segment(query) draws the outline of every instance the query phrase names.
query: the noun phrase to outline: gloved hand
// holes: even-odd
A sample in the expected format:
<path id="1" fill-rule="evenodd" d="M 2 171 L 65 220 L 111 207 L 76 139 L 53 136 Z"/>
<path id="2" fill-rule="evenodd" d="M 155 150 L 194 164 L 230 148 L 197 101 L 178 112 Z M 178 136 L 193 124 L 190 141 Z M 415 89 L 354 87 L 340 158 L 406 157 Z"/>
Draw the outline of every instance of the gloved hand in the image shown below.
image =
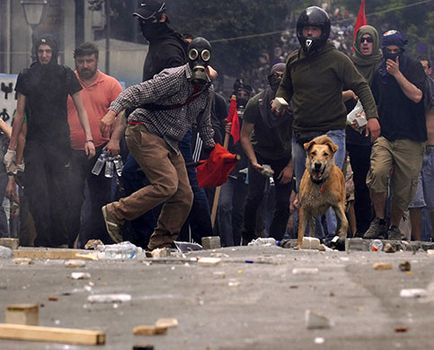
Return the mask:
<path id="1" fill-rule="evenodd" d="M 24 172 L 25 168 L 25 163 L 23 162 L 20 164 L 16 165 L 17 172 Z"/>
<path id="2" fill-rule="evenodd" d="M 7 171 L 9 171 L 9 167 L 10 169 L 13 163 L 14 165 L 14 163 L 16 159 L 16 151 L 14 150 L 8 149 L 4 157 L 4 159 L 3 161 L 5 165 Z"/>

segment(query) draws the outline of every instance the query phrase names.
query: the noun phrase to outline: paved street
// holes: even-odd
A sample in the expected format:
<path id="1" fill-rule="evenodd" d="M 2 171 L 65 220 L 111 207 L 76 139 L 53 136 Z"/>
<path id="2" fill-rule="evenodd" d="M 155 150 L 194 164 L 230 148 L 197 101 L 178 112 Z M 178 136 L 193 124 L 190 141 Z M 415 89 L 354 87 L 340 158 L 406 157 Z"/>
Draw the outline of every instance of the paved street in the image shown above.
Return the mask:
<path id="1" fill-rule="evenodd" d="M 157 350 L 186 349 L 218 350 L 311 349 L 432 349 L 434 342 L 432 327 L 434 320 L 432 289 L 429 284 L 434 281 L 434 258 L 423 252 L 398 252 L 393 254 L 366 252 L 336 252 L 298 251 L 276 247 L 239 247 L 189 253 L 186 257 L 210 256 L 222 258 L 221 262 L 215 266 L 203 266 L 194 261 L 188 262 L 175 258 L 168 262 L 118 261 L 87 261 L 85 267 L 76 269 L 66 268 L 63 260 L 35 261 L 30 265 L 17 265 L 11 260 L 0 260 L 0 307 L 3 316 L 6 305 L 17 303 L 40 303 L 40 325 L 45 326 L 104 330 L 107 335 L 106 345 L 97 347 L 101 349 L 132 349 L 134 345 L 152 344 Z M 136 325 L 153 324 L 160 318 L 176 318 L 179 324 L 163 335 L 151 336 L 134 336 L 131 331 Z M 96 347 L 32 342 L 17 342 L 0 340 L 0 350 L 27 349 L 93 349 Z M 118 304 L 91 304 L 86 300 L 90 294 L 124 293 L 132 295 L 131 301 Z M 306 329 L 305 314 L 307 309 L 326 316 L 333 325 L 328 329 Z M 428 288 L 428 297 L 417 299 L 400 298 L 400 290 L 406 288 Z M 92 277 L 87 280 L 74 280 L 70 278 L 71 272 L 88 272 Z M 392 270 L 374 270 L 372 265 L 377 262 L 392 263 Z M 293 268 L 318 268 L 318 273 L 294 274 Z M 407 260 L 411 265 L 411 272 L 401 272 L 397 266 Z"/>

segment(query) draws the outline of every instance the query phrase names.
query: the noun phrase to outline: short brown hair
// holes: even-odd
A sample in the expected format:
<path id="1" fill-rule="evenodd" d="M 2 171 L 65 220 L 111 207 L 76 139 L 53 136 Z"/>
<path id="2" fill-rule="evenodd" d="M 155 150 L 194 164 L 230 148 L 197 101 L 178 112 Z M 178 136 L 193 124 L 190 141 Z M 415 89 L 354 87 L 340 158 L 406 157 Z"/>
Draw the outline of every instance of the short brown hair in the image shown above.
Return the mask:
<path id="1" fill-rule="evenodd" d="M 84 42 L 75 49 L 73 55 L 74 59 L 78 57 L 87 56 L 94 54 L 98 60 L 99 52 L 98 48 L 94 43 L 90 42 Z"/>

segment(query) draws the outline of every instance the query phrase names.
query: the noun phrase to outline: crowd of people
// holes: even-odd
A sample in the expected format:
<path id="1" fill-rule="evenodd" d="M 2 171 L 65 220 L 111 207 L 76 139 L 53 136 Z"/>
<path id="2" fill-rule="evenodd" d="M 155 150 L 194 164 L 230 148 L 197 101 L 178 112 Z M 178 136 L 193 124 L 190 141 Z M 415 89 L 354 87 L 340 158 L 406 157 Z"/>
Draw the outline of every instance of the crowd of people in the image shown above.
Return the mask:
<path id="1" fill-rule="evenodd" d="M 350 224 L 350 235 L 372 239 L 376 238 L 428 240 L 434 238 L 434 184 L 433 177 L 434 117 L 430 61 L 427 57 L 411 58 L 405 53 L 406 40 L 400 31 L 390 30 L 380 35 L 374 27 L 367 25 L 358 28 L 352 53 L 348 52 L 348 45 L 332 34 L 330 15 L 322 8 L 310 6 L 299 15 L 295 29 L 296 49 L 287 54 L 277 46 L 272 60 L 263 55 L 262 74 L 267 79 L 257 95 L 245 79 L 235 80 L 232 99 L 237 117 L 228 121 L 228 99 L 215 92 L 212 84 L 218 74 L 211 65 L 213 50 L 211 44 L 203 37 L 187 38 L 170 27 L 165 3 L 157 0 L 145 0 L 134 14 L 149 45 L 141 83 L 123 90 L 117 80 L 98 69 L 98 48 L 91 42 L 82 43 L 74 51 L 75 71 L 57 63 L 57 42 L 49 35 L 43 35 L 35 44 L 35 62 L 18 76 L 16 87 L 18 100 L 12 128 L 0 120 L 4 150 L 4 168 L 0 176 L 0 192 L 12 202 L 10 217 L 22 245 L 49 247 L 84 247 L 91 238 L 107 244 L 128 240 L 147 249 L 170 248 L 176 240 L 201 242 L 202 237 L 219 235 L 223 246 L 246 244 L 257 237 L 269 236 L 279 240 L 296 237 L 299 184 L 305 168 L 306 153 L 303 144 L 324 133 L 338 146 L 334 161 L 347 175 L 347 213 Z M 222 186 L 201 188 L 196 170 L 198 160 L 216 157 L 218 143 L 240 158 Z M 339 229 L 339 219 L 330 211 L 317 219 L 315 235 L 331 246 Z M 13 233 L 3 210 L 0 214 L 1 235 L 8 236 Z M 428 208 L 432 225 L 429 232 L 423 230 L 422 207 Z M 363 109 L 355 122 L 348 123 L 347 116 L 360 102 Z M 401 223 L 408 209 L 411 220 L 411 235 L 403 231 Z"/>

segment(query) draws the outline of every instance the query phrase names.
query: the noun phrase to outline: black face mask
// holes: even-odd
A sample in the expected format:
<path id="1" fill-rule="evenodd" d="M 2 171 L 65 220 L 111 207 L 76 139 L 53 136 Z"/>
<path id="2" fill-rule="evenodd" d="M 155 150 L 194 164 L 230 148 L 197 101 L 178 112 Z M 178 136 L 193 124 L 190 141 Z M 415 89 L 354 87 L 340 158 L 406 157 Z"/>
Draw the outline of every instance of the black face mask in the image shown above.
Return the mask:
<path id="1" fill-rule="evenodd" d="M 199 37 L 194 39 L 193 39 L 188 48 L 188 59 L 189 65 L 192 71 L 192 82 L 196 84 L 204 84 L 210 82 L 207 73 L 207 69 L 211 56 L 211 44 L 204 38 Z"/>
<path id="2" fill-rule="evenodd" d="M 402 49 L 401 51 L 392 53 L 387 50 L 388 49 L 383 48 L 383 56 L 385 60 L 390 59 L 394 61 L 396 61 L 396 58 L 400 56 L 402 53 Z"/>
<path id="3" fill-rule="evenodd" d="M 164 30 L 165 24 L 164 22 L 155 22 L 157 23 L 140 21 L 140 27 L 143 35 L 147 40 L 151 40 L 156 37 Z"/>
<path id="4" fill-rule="evenodd" d="M 282 78 L 277 76 L 274 74 L 270 74 L 268 77 L 268 81 L 272 90 L 276 93 L 279 86 L 282 79 Z"/>

